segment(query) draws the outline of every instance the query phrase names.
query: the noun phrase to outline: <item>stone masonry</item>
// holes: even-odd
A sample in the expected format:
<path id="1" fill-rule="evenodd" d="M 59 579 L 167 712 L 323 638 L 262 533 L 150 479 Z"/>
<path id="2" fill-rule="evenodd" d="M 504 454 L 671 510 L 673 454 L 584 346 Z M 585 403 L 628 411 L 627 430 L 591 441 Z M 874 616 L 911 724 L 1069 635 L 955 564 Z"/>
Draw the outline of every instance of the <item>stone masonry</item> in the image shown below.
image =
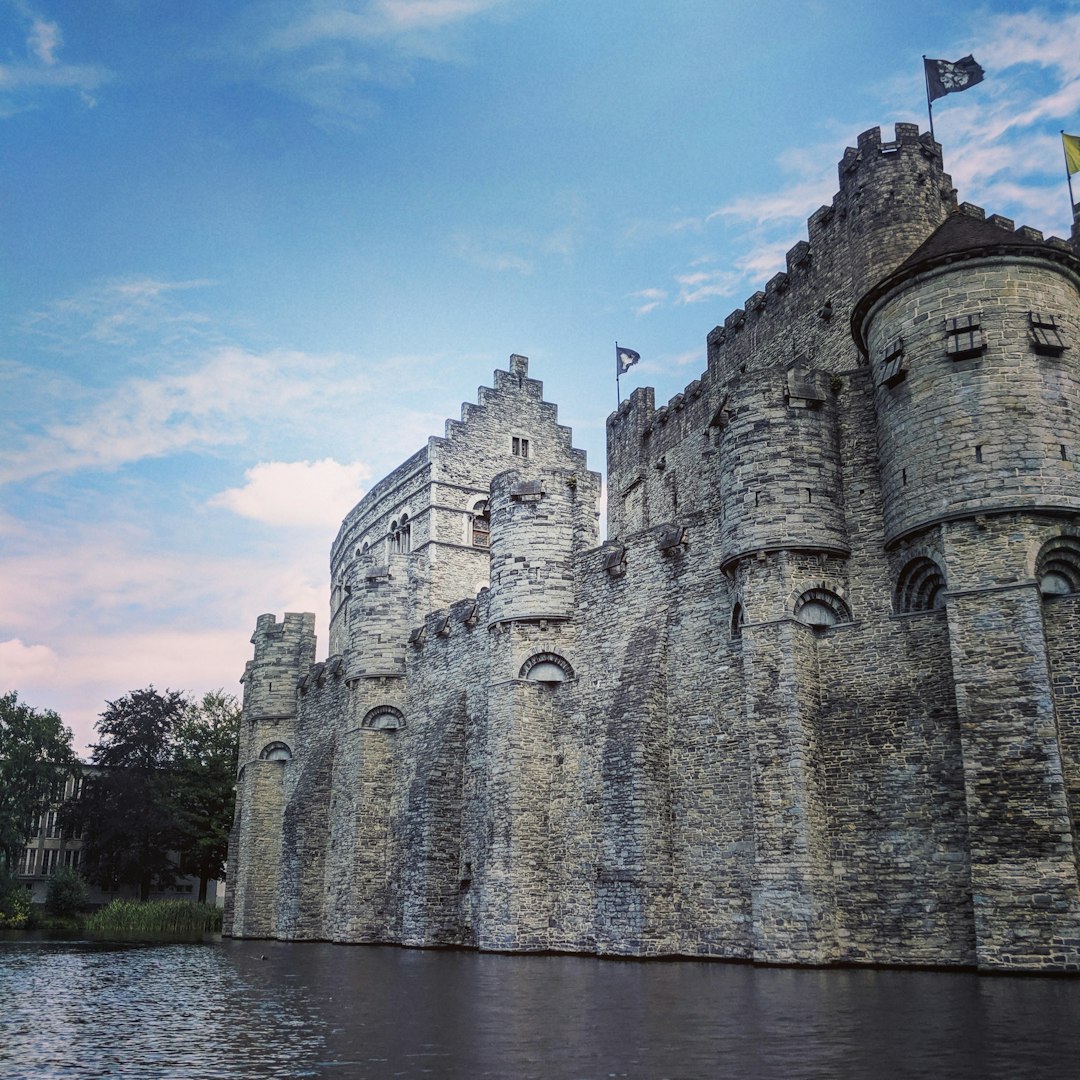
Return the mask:
<path id="1" fill-rule="evenodd" d="M 642 388 L 608 418 L 608 540 L 598 542 L 599 481 L 519 355 L 429 443 L 373 488 L 343 522 L 331 552 L 329 659 L 315 662 L 314 615 L 259 616 L 244 681 L 244 719 L 225 931 L 243 937 L 646 956 L 686 955 L 773 963 L 925 965 L 1074 972 L 1080 970 L 1080 267 L 1076 246 L 957 202 L 937 144 L 914 125 L 898 124 L 889 142 L 874 128 L 844 153 L 833 203 L 816 211 L 781 271 L 708 335 L 708 370 L 662 407 Z"/>

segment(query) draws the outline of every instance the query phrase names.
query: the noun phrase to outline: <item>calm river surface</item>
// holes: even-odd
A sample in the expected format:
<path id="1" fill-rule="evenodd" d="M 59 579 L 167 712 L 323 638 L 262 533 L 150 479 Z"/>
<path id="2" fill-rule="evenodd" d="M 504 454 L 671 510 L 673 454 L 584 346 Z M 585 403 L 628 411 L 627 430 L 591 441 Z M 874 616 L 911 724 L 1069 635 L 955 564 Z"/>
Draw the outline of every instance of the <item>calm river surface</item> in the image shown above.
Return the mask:
<path id="1" fill-rule="evenodd" d="M 261 1077 L 608 1078 L 973 1078 L 1071 1077 L 1080 1075 L 1080 980 L 895 971 L 762 969 L 702 962 L 622 962 L 573 957 L 524 957 L 366 947 L 228 941 L 199 944 L 144 944 L 0 937 L 0 1077 Z"/>

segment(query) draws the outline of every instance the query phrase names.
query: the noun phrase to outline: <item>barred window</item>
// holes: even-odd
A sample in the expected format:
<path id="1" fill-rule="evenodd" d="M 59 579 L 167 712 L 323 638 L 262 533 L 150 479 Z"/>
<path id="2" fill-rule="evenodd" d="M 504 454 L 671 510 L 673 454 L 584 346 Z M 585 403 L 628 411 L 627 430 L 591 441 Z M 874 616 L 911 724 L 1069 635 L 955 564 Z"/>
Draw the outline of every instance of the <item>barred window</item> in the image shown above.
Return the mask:
<path id="1" fill-rule="evenodd" d="M 521 437 L 512 437 L 512 451 L 513 455 L 525 458 L 529 457 L 529 439 Z"/>
<path id="2" fill-rule="evenodd" d="M 947 354 L 955 360 L 963 359 L 979 355 L 986 347 L 986 336 L 981 327 L 981 316 L 977 314 L 969 314 L 946 320 Z"/>
<path id="3" fill-rule="evenodd" d="M 890 387 L 896 386 L 906 377 L 908 369 L 908 360 L 905 354 L 903 341 L 901 337 L 897 337 L 886 345 L 883 351 L 880 384 Z"/>
<path id="4" fill-rule="evenodd" d="M 1066 347 L 1060 333 L 1055 316 L 1040 311 L 1031 311 L 1029 314 L 1031 339 L 1035 352 L 1040 355 L 1051 356 L 1060 356 Z"/>

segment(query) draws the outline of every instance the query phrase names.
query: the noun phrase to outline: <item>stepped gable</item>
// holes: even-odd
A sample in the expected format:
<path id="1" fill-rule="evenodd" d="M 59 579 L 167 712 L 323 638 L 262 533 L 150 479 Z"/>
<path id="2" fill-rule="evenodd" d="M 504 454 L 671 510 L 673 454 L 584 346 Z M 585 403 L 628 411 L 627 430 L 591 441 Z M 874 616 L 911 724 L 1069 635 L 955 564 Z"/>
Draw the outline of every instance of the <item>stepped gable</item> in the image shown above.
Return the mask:
<path id="1" fill-rule="evenodd" d="M 851 318 L 852 336 L 865 356 L 867 347 L 862 328 L 868 312 L 879 299 L 899 284 L 925 271 L 956 262 L 998 254 L 1019 255 L 1032 255 L 1063 263 L 1080 273 L 1080 261 L 1069 244 L 1057 237 L 1044 238 L 1041 231 L 1025 226 L 1016 229 L 1012 220 L 996 215 L 987 218 L 982 208 L 965 202 L 945 220 L 908 258 L 864 295 L 855 305 Z"/>

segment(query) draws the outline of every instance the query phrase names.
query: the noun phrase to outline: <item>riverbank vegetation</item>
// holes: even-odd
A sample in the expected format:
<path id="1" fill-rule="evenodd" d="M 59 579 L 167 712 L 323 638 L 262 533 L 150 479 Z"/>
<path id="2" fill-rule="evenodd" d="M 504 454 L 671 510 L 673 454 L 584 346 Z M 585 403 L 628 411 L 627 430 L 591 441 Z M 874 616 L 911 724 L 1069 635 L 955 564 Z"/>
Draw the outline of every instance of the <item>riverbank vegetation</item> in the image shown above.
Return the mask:
<path id="1" fill-rule="evenodd" d="M 86 919 L 85 928 L 91 932 L 108 932 L 168 934 L 186 935 L 221 932 L 222 926 L 222 909 L 215 906 L 184 900 L 167 900 L 143 902 L 130 900 L 115 900 Z"/>

